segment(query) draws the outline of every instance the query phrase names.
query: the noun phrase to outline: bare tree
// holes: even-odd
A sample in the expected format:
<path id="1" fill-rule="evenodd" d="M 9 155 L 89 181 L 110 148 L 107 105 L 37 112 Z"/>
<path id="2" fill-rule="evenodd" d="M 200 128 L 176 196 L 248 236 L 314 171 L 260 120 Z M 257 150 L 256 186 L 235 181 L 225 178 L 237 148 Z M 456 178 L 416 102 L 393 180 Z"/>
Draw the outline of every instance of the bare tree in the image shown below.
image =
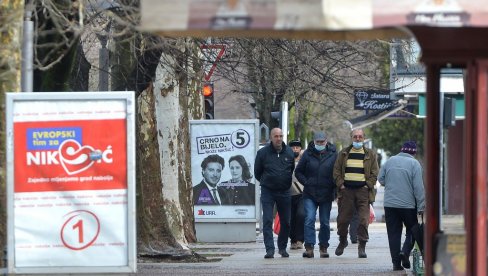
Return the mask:
<path id="1" fill-rule="evenodd" d="M 98 90 L 90 79 L 101 80 L 93 75 L 109 74 L 110 78 L 109 90 L 134 90 L 138 99 L 138 163 L 137 185 L 138 197 L 138 248 L 141 255 L 187 254 L 183 244 L 195 241 L 191 195 L 188 140 L 188 120 L 202 117 L 202 98 L 198 92 L 202 78 L 202 65 L 209 57 L 202 56 L 198 47 L 203 41 L 182 38 L 178 39 L 163 38 L 141 33 L 136 30 L 139 18 L 139 0 L 102 1 L 98 0 L 73 1 L 33 0 L 36 27 L 35 44 L 36 91 Z M 352 114 L 352 92 L 357 88 L 373 88 L 384 87 L 388 69 L 385 65 L 388 50 L 384 43 L 319 41 L 297 41 L 277 39 L 229 39 L 214 39 L 229 46 L 229 52 L 222 61 L 217 77 L 225 78 L 234 84 L 228 90 L 247 95 L 255 101 L 260 120 L 271 125 L 270 112 L 277 110 L 280 102 L 286 99 L 294 110 L 294 125 L 295 137 L 305 137 L 310 129 L 318 128 L 328 131 L 332 137 L 341 137 L 337 125 L 339 120 Z M 177 107 L 176 115 L 170 123 L 158 119 L 158 104 L 166 101 Z M 15 66 L 0 70 L 0 78 L 18 76 L 18 70 L 12 76 L 12 71 L 19 68 Z M 18 3 L 11 16 L 22 18 L 22 1 L 8 1 Z M 110 60 L 108 64 L 100 63 L 99 51 L 106 48 Z M 164 171 L 170 169 L 177 178 L 165 178 Z M 2 1 L 0 21 L 6 18 Z M 9 45 L 18 49 L 19 42 L 13 41 Z M 1 241 L 5 244 L 5 232 L 0 232 Z M 0 66 L 5 64 L 2 54 Z M 1 24 L 0 29 L 10 25 Z"/>
<path id="2" fill-rule="evenodd" d="M 198 47 L 194 46 L 193 40 L 179 39 L 165 39 L 136 31 L 138 20 L 138 1 L 72 1 L 32 0 L 35 25 L 35 91 L 54 91 L 97 90 L 89 80 L 95 70 L 110 74 L 112 90 L 133 90 L 138 98 L 139 106 L 137 119 L 138 135 L 137 189 L 138 201 L 138 253 L 145 256 L 178 255 L 192 255 L 184 244 L 195 241 L 193 214 L 191 198 L 191 179 L 188 165 L 190 158 L 187 145 L 188 135 L 188 123 L 190 119 L 202 117 L 201 95 L 196 93 L 201 75 Z M 175 95 L 180 107 L 173 124 L 179 126 L 168 134 L 161 130 L 169 127 L 155 120 L 156 96 Z M 108 66 L 109 70 L 99 64 L 97 50 L 106 46 L 112 61 Z M 175 180 L 163 179 L 164 164 L 168 164 L 180 177 Z M 157 79 L 166 80 L 172 84 L 165 88 L 165 92 L 154 90 L 152 85 Z M 171 67 L 161 75 L 156 75 L 157 67 Z M 6 240 L 6 232 L 2 230 L 0 236 L 3 246 Z M 172 154 L 162 155 L 165 146 L 173 150 Z M 22 20 L 23 5 L 17 10 L 17 14 Z M 8 66 L 7 70 L 0 70 L 1 75 L 12 69 Z M 8 45 L 15 48 L 15 41 Z M 179 191 L 175 198 L 172 191 Z M 20 68 L 20 56 L 16 62 Z M 2 216 L 6 214 L 2 205 Z M 1 182 L 5 183 L 4 173 Z M 3 197 L 5 189 L 1 189 Z M 168 159 L 172 161 L 164 163 Z"/>
<path id="3" fill-rule="evenodd" d="M 289 108 L 294 108 L 294 137 L 304 137 L 310 129 L 318 128 L 326 130 L 337 138 L 343 136 L 336 132 L 337 124 L 357 113 L 352 110 L 353 94 L 354 90 L 368 88 L 372 89 L 385 88 L 387 82 L 389 59 L 389 49 L 386 44 L 379 41 L 340 41 L 309 41 L 274 39 L 253 39 L 238 38 L 234 39 L 214 40 L 218 43 L 228 44 L 230 52 L 224 57 L 219 65 L 219 76 L 228 80 L 233 85 L 227 90 L 247 94 L 255 101 L 260 120 L 270 126 L 274 125 L 270 117 L 270 112 L 278 110 L 280 101 L 286 100 L 290 103 Z"/>

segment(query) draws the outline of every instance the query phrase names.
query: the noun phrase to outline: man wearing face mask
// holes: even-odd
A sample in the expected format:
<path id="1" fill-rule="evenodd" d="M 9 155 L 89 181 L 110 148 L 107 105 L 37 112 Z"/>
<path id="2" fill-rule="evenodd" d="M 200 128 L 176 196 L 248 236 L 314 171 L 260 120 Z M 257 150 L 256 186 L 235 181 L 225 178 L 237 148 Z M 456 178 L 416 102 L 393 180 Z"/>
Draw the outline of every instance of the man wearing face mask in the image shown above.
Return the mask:
<path id="1" fill-rule="evenodd" d="M 305 247 L 304 258 L 314 258 L 314 246 L 316 242 L 316 237 L 315 224 L 317 207 L 319 210 L 320 229 L 318 237 L 319 239 L 319 250 L 321 259 L 330 257 L 326 249 L 329 247 L 330 231 L 330 214 L 335 192 L 335 186 L 333 178 L 333 168 L 337 155 L 335 146 L 327 141 L 325 133 L 321 131 L 317 131 L 314 135 L 314 139 L 308 146 L 298 164 L 295 171 L 295 175 L 298 181 L 304 185 L 303 196 L 305 215 L 305 224 L 304 231 Z"/>
<path id="2" fill-rule="evenodd" d="M 362 129 L 356 129 L 351 132 L 352 144 L 341 150 L 335 163 L 333 175 L 338 191 L 338 211 L 337 224 L 340 243 L 336 249 L 335 254 L 338 256 L 342 255 L 344 250 L 348 245 L 347 237 L 349 225 L 356 207 L 359 218 L 359 225 L 357 229 L 357 235 L 359 243 L 358 248 L 358 258 L 368 258 L 365 250 L 366 244 L 369 238 L 368 231 L 370 209 L 369 205 L 374 199 L 374 186 L 376 183 L 379 169 L 378 168 L 376 153 L 372 150 L 364 147 L 365 134 Z"/>

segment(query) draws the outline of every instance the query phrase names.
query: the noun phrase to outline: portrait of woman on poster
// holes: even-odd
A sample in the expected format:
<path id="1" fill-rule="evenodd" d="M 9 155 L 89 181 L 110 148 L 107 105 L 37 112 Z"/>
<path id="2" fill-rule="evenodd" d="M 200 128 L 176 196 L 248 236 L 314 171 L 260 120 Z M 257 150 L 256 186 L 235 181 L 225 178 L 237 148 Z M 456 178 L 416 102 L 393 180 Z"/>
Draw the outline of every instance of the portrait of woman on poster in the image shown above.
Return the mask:
<path id="1" fill-rule="evenodd" d="M 232 178 L 230 180 L 223 182 L 219 185 L 225 192 L 226 196 L 226 202 L 222 204 L 233 205 L 255 205 L 255 185 L 249 181 L 253 178 L 252 174 L 251 174 L 249 165 L 245 159 L 242 155 L 236 155 L 229 158 L 229 167 Z"/>

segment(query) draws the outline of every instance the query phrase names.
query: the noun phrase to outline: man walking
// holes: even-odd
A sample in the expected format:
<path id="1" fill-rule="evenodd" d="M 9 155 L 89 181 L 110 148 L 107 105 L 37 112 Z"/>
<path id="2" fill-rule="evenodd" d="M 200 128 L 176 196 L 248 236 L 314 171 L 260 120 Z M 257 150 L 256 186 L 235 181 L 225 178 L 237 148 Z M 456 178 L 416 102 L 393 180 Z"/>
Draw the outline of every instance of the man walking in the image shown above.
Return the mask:
<path id="1" fill-rule="evenodd" d="M 317 208 L 319 208 L 319 218 L 320 222 L 319 239 L 319 249 L 321 258 L 329 258 L 327 250 L 329 245 L 330 233 L 330 214 L 334 198 L 335 186 L 333 178 L 333 170 L 335 161 L 337 157 L 336 149 L 334 145 L 328 142 L 324 132 L 320 131 L 314 134 L 314 140 L 308 146 L 299 162 L 295 171 L 295 175 L 300 182 L 304 184 L 304 190 L 303 195 L 304 199 L 305 219 L 304 235 L 305 239 L 305 251 L 302 256 L 305 258 L 314 258 L 314 246 L 316 242 L 316 236 L 315 225 Z"/>
<path id="2" fill-rule="evenodd" d="M 358 258 L 368 258 L 365 250 L 366 244 L 369 239 L 368 231 L 370 207 L 370 193 L 374 193 L 374 186 L 377 180 L 378 170 L 378 166 L 375 152 L 364 147 L 365 134 L 362 129 L 356 129 L 351 132 L 352 144 L 340 151 L 334 166 L 334 177 L 338 191 L 338 211 L 337 224 L 340 243 L 336 249 L 335 254 L 338 256 L 342 255 L 344 250 L 348 245 L 347 236 L 348 232 L 348 228 L 354 213 L 356 209 L 359 217 L 359 225 L 357 229 L 357 235 L 359 243 L 358 248 Z"/>
<path id="3" fill-rule="evenodd" d="M 393 265 L 393 270 L 402 270 L 410 267 L 409 256 L 413 246 L 412 242 L 406 244 L 401 252 L 400 249 L 403 223 L 408 231 L 418 223 L 417 218 L 417 213 L 423 213 L 425 206 L 425 200 L 424 189 L 421 164 L 414 158 L 417 150 L 416 143 L 412 141 L 408 141 L 403 144 L 400 153 L 390 158 L 381 168 L 378 180 L 381 184 L 385 186 L 384 199 L 385 218 L 387 230 L 390 252 Z"/>
<path id="4" fill-rule="evenodd" d="M 277 128 L 273 128 L 270 133 L 271 138 L 271 143 L 258 151 L 256 156 L 254 170 L 255 178 L 260 181 L 261 191 L 261 200 L 263 216 L 263 234 L 266 251 L 264 258 L 274 258 L 275 248 L 274 244 L 272 227 L 273 221 L 273 210 L 275 203 L 280 219 L 280 230 L 277 241 L 279 253 L 282 257 L 290 257 L 286 250 L 290 229 L 291 198 L 290 189 L 292 182 L 292 175 L 295 167 L 294 158 L 294 154 L 290 147 L 283 142 L 283 133 L 281 129 Z"/>

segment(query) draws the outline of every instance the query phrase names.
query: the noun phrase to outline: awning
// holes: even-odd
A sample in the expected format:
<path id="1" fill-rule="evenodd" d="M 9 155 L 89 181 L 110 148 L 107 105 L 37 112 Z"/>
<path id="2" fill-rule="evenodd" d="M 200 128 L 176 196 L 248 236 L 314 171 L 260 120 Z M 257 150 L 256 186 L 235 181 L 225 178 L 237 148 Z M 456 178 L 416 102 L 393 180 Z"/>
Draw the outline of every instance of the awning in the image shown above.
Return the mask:
<path id="1" fill-rule="evenodd" d="M 229 37 L 245 36 L 250 37 L 317 39 L 337 40 L 342 39 L 378 39 L 396 37 L 407 37 L 411 34 L 401 26 L 419 26 L 456 27 L 471 26 L 475 27 L 488 26 L 488 0 L 473 1 L 469 0 L 444 1 L 408 0 L 309 0 L 305 1 L 287 0 L 160 0 L 141 0 L 141 21 L 139 29 L 164 36 Z"/>

